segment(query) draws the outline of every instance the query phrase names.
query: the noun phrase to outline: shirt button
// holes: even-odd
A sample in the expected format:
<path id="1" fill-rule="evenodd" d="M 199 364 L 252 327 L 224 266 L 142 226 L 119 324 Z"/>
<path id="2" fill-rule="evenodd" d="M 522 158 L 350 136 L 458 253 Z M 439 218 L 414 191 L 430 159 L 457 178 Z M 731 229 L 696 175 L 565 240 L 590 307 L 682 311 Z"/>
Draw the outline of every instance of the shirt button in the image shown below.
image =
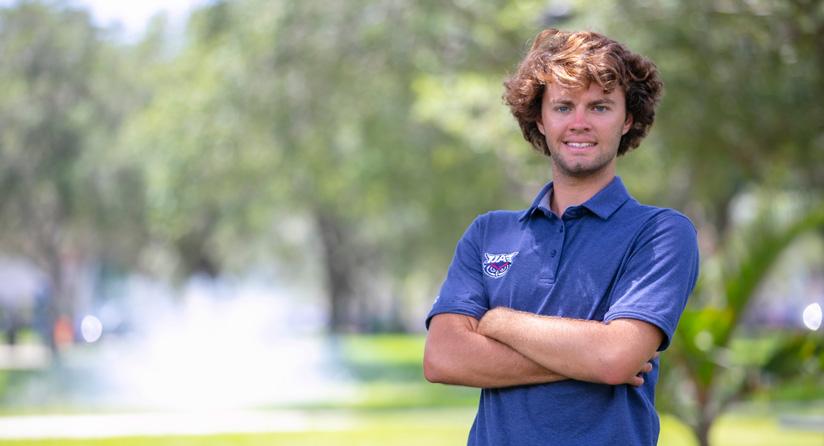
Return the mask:
<path id="1" fill-rule="evenodd" d="M 563 233 L 564 231 L 564 227 L 560 227 L 559 230 L 560 233 Z"/>
<path id="2" fill-rule="evenodd" d="M 557 253 L 557 250 L 553 249 L 550 254 L 551 257 L 555 257 Z"/>

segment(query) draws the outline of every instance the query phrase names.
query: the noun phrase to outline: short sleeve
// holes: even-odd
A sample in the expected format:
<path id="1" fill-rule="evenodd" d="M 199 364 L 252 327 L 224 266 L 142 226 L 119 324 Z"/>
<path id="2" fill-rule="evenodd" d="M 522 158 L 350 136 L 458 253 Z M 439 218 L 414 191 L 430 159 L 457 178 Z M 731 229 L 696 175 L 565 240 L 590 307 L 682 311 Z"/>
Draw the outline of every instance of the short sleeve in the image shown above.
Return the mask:
<path id="1" fill-rule="evenodd" d="M 481 222 L 481 217 L 477 217 L 465 232 L 458 243 L 445 280 L 426 319 L 425 323 L 427 330 L 432 318 L 436 315 L 443 313 L 453 313 L 465 315 L 480 319 L 489 308 L 489 301 L 484 288 L 482 268 L 482 257 L 480 253 L 479 244 L 482 235 Z"/>
<path id="2" fill-rule="evenodd" d="M 611 293 L 611 305 L 604 317 L 604 322 L 624 318 L 641 320 L 656 325 L 666 336 L 657 350 L 664 351 L 669 345 L 679 320 L 697 280 L 699 265 L 699 256 L 696 231 L 692 223 L 684 216 L 674 211 L 667 210 L 651 218 L 640 232 L 621 270 Z"/>

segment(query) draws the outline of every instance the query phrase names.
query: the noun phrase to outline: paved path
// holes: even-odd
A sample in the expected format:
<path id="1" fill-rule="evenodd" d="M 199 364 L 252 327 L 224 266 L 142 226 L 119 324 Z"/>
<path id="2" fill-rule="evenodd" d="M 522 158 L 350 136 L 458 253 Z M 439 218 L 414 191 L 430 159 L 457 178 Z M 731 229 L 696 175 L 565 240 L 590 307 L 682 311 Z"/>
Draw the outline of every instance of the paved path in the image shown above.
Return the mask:
<path id="1" fill-rule="evenodd" d="M 47 367 L 51 364 L 51 354 L 47 347 L 37 344 L 20 344 L 13 346 L 5 344 L 0 344 L 0 370 L 21 369 L 43 369 Z"/>
<path id="2" fill-rule="evenodd" d="M 352 422 L 344 416 L 332 414 L 319 415 L 296 411 L 204 411 L 196 412 L 139 413 L 79 415 L 53 415 L 0 417 L 0 439 L 92 438 L 134 436 L 211 435 L 229 433 L 257 433 L 320 430 L 342 430 L 351 426 Z"/>
<path id="3" fill-rule="evenodd" d="M 779 416 L 779 422 L 782 427 L 795 430 L 801 430 L 819 432 L 824 433 L 824 416 L 810 415 Z"/>

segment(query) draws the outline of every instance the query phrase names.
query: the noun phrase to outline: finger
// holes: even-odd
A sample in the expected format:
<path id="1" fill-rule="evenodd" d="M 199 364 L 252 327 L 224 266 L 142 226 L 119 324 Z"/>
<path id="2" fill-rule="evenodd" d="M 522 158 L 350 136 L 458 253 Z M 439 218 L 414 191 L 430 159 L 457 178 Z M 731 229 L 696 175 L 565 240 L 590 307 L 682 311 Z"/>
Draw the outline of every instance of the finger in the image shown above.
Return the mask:
<path id="1" fill-rule="evenodd" d="M 642 373 L 648 373 L 652 371 L 653 369 L 653 364 L 649 362 L 646 362 L 642 367 L 640 371 Z"/>
<path id="2" fill-rule="evenodd" d="M 658 359 L 660 355 L 660 352 L 656 351 L 652 358 L 650 359 L 653 360 Z"/>
<path id="3" fill-rule="evenodd" d="M 629 383 L 631 385 L 635 387 L 638 387 L 644 384 L 644 380 L 642 376 L 637 375 L 632 377 Z"/>

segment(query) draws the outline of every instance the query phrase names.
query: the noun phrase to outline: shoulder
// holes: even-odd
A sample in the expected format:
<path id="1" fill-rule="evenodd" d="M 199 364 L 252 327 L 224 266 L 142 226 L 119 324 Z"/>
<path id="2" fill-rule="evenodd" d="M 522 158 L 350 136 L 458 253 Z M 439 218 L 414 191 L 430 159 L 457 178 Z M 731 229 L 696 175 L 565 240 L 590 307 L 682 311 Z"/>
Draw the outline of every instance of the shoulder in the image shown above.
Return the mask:
<path id="1" fill-rule="evenodd" d="M 687 216 L 680 212 L 670 208 L 642 204 L 631 198 L 621 209 L 618 214 L 618 220 L 627 221 L 632 221 L 639 225 L 641 230 L 672 230 L 697 233 L 695 226 Z"/>
<path id="2" fill-rule="evenodd" d="M 478 215 L 467 228 L 462 237 L 463 241 L 479 245 L 483 244 L 491 238 L 496 239 L 501 237 L 508 238 L 523 231 L 523 222 L 521 218 L 524 214 L 525 210 L 494 210 Z"/>
<path id="3" fill-rule="evenodd" d="M 490 231 L 495 232 L 518 230 L 522 225 L 522 217 L 527 210 L 493 210 L 477 216 L 470 227 L 475 227 L 476 229 L 485 233 Z"/>
<path id="4" fill-rule="evenodd" d="M 487 225 L 492 224 L 511 224 L 519 221 L 526 211 L 527 210 L 493 210 L 477 216 L 476 221 Z"/>
<path id="5" fill-rule="evenodd" d="M 689 252 L 697 254 L 697 231 L 695 226 L 687 216 L 674 209 L 643 205 L 638 205 L 637 216 L 642 223 L 636 235 L 634 244 L 637 248 L 643 246 L 652 246 L 657 252 L 658 249 L 685 254 Z"/>
<path id="6" fill-rule="evenodd" d="M 648 217 L 645 221 L 645 228 L 655 230 L 653 231 L 680 232 L 695 236 L 697 233 L 697 229 L 691 220 L 685 214 L 673 209 L 642 205 L 640 206 L 645 209 L 645 213 Z"/>

